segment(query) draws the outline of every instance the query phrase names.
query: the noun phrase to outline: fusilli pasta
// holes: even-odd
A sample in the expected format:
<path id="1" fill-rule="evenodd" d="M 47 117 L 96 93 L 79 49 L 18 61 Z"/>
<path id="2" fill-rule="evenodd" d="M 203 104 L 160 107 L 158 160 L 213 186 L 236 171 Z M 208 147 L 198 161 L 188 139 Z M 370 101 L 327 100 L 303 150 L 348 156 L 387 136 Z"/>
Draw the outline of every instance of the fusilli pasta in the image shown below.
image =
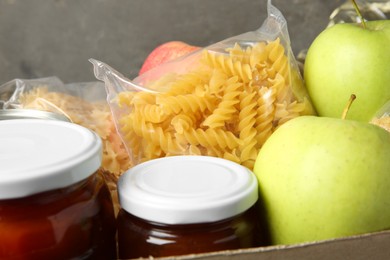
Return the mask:
<path id="1" fill-rule="evenodd" d="M 117 104 L 127 112 L 122 114 L 118 123 L 124 140 L 136 163 L 159 157 L 188 154 L 189 155 L 207 155 L 221 157 L 241 164 L 252 169 L 259 150 L 267 139 L 277 127 L 292 118 L 305 114 L 313 113 L 310 102 L 305 98 L 297 99 L 294 94 L 293 85 L 296 80 L 296 68 L 292 66 L 284 48 L 279 39 L 269 42 L 259 42 L 249 46 L 241 46 L 238 42 L 224 53 L 212 52 L 205 49 L 201 54 L 199 65 L 187 73 L 180 75 L 169 73 L 157 80 L 144 85 L 160 92 L 155 93 L 129 92 L 118 93 Z"/>

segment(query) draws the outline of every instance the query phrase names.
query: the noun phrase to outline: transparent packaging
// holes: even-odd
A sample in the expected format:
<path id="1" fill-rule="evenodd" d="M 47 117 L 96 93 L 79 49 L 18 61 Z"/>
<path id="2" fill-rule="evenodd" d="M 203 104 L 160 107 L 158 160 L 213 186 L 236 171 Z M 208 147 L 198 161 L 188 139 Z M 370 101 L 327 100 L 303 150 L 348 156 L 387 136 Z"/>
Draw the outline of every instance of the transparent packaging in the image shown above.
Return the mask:
<path id="1" fill-rule="evenodd" d="M 357 0 L 357 3 L 364 19 L 369 21 L 372 20 L 385 20 L 390 18 L 390 1 L 386 0 Z M 332 12 L 329 19 L 330 19 L 328 26 L 331 26 L 338 23 L 360 23 L 361 21 L 360 17 L 358 16 L 354 7 L 351 0 L 346 1 Z"/>
<path id="2" fill-rule="evenodd" d="M 105 63 L 91 58 L 96 78 L 104 82 L 108 93 L 108 99 L 117 127 L 129 154 L 133 165 L 156 158 L 178 155 L 204 155 L 224 158 L 238 163 L 252 169 L 259 150 L 271 133 L 286 121 L 297 116 L 315 113 L 303 83 L 299 68 L 291 49 L 286 20 L 278 9 L 268 1 L 268 17 L 259 29 L 229 38 L 152 69 L 131 81 Z"/>
<path id="3" fill-rule="evenodd" d="M 112 116 L 111 112 L 106 100 L 106 91 L 103 83 L 98 81 L 94 82 L 85 82 L 64 84 L 58 77 L 48 77 L 47 78 L 27 79 L 15 79 L 5 83 L 0 86 L 0 110 L 9 116 L 11 110 L 14 112 L 23 111 L 29 111 L 28 114 L 33 114 L 34 110 L 50 112 L 66 119 L 74 123 L 85 127 L 97 133 L 103 142 L 103 151 L 102 168 L 107 183 L 112 193 L 116 212 L 120 209 L 117 198 L 116 183 L 120 175 L 126 170 L 131 167 L 129 157 L 117 132 Z"/>
<path id="4" fill-rule="evenodd" d="M 389 101 L 383 105 L 377 112 L 371 120 L 370 123 L 377 125 L 383 128 L 389 132 L 390 132 L 390 101 Z"/>
<path id="5" fill-rule="evenodd" d="M 103 142 L 103 160 L 102 165 L 105 170 L 110 173 L 108 177 L 112 178 L 116 181 L 119 175 L 130 167 L 128 156 L 120 138 L 117 133 L 112 117 L 110 109 L 106 101 L 106 93 L 104 85 L 100 81 L 92 82 L 85 82 L 64 84 L 58 77 L 46 77 L 48 78 L 26 79 L 15 79 L 0 86 L 0 110 L 23 109 L 38 110 L 52 112 L 66 117 L 72 122 L 83 126 L 97 133 L 101 138 Z"/>

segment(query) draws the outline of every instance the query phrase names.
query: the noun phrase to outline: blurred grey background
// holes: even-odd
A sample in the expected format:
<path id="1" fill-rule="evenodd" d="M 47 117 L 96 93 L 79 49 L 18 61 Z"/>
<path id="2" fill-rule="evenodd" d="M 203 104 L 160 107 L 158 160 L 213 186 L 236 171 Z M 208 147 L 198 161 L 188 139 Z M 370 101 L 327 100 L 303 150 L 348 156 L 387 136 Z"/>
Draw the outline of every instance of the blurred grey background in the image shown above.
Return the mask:
<path id="1" fill-rule="evenodd" d="M 259 28 L 267 15 L 266 6 L 268 0 L 0 0 L 0 85 L 15 78 L 25 79 L 56 76 L 66 83 L 96 81 L 92 71 L 92 65 L 88 61 L 89 57 L 103 61 L 131 79 L 135 77 L 148 54 L 158 45 L 168 41 L 179 40 L 192 45 L 205 46 L 232 36 Z M 296 55 L 300 50 L 308 48 L 315 36 L 325 28 L 332 10 L 344 2 L 340 0 L 273 0 L 272 3 L 281 10 L 287 21 L 293 50 Z"/>

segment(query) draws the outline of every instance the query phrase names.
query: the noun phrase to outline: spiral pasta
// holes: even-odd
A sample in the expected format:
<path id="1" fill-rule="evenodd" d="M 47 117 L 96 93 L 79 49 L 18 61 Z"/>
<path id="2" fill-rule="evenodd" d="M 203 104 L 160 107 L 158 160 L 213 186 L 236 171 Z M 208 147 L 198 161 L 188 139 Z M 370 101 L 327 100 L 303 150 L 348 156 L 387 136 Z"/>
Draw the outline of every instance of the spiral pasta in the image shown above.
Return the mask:
<path id="1" fill-rule="evenodd" d="M 207 148 L 212 151 L 215 148 L 222 150 L 226 148 L 231 149 L 235 148 L 239 145 L 241 140 L 235 136 L 233 132 L 227 131 L 220 129 L 211 129 L 211 128 L 204 130 L 200 128 L 196 129 L 192 128 L 188 130 L 183 132 L 183 134 L 178 134 L 177 138 L 181 143 L 185 144 L 189 143 L 189 144 L 197 146 L 199 145 L 203 147 Z"/>
<path id="2" fill-rule="evenodd" d="M 278 122 L 275 121 L 274 116 L 275 110 L 276 90 L 273 88 L 262 87 L 258 90 L 257 109 L 257 114 L 255 126 L 257 133 L 256 137 L 257 143 L 258 150 L 261 146 L 271 134 L 276 126 Z"/>
<path id="3" fill-rule="evenodd" d="M 22 108 L 31 109 L 37 109 L 46 111 L 50 111 L 66 115 L 73 123 L 79 124 L 96 132 L 101 137 L 103 146 L 102 163 L 102 168 L 114 181 L 126 170 L 131 166 L 131 161 L 119 135 L 117 133 L 110 109 L 108 105 L 104 100 L 101 102 L 90 102 L 79 97 L 60 92 L 49 91 L 48 86 L 41 85 L 27 92 L 22 93 L 19 99 Z M 129 104 L 133 102 L 134 92 L 123 93 L 123 102 Z M 131 146 L 135 147 L 136 143 Z"/>
<path id="4" fill-rule="evenodd" d="M 173 113 L 176 114 L 182 112 L 186 113 L 191 112 L 211 110 L 213 109 L 213 97 L 208 98 L 202 95 L 202 96 L 191 94 L 186 94 L 182 95 L 173 96 L 163 95 L 159 95 L 156 99 L 156 104 L 164 111 L 169 114 Z"/>
<path id="5" fill-rule="evenodd" d="M 201 54 L 199 65 L 181 76 L 169 73 L 152 82 L 148 82 L 145 86 L 158 91 L 157 93 L 129 92 L 119 93 L 116 101 L 124 112 L 119 116 L 118 127 L 135 163 L 165 156 L 182 155 L 205 155 L 221 157 L 241 164 L 252 169 L 259 150 L 275 129 L 285 122 L 300 115 L 313 113 L 311 104 L 305 97 L 298 99 L 294 94 L 293 85 L 296 80 L 296 68 L 292 66 L 284 48 L 279 39 L 269 42 L 260 42 L 244 46 L 237 43 L 223 53 L 204 50 Z"/>
<path id="6" fill-rule="evenodd" d="M 242 62 L 238 60 L 235 60 L 230 57 L 226 57 L 223 55 L 216 55 L 204 49 L 203 54 L 203 60 L 205 64 L 211 67 L 216 68 L 220 70 L 230 77 L 234 76 L 238 76 L 242 81 L 246 83 L 252 80 L 252 71 L 250 65 Z"/>
<path id="7" fill-rule="evenodd" d="M 237 82 L 237 77 L 232 77 L 226 81 L 226 86 L 225 86 L 223 95 L 218 105 L 214 110 L 212 114 L 206 118 L 203 122 L 203 126 L 211 128 L 219 128 L 225 126 L 225 122 L 229 121 L 232 117 L 237 111 L 236 104 L 240 103 L 239 97 L 242 91 L 242 83 Z"/>
<path id="8" fill-rule="evenodd" d="M 240 161 L 246 162 L 245 166 L 253 167 L 258 151 L 256 148 L 257 141 L 256 139 L 257 131 L 255 127 L 256 121 L 257 110 L 256 97 L 256 92 L 252 92 L 248 93 L 243 91 L 240 96 L 240 107 L 239 118 L 238 129 L 240 140 L 244 141 L 240 146 L 241 155 L 240 153 Z"/>

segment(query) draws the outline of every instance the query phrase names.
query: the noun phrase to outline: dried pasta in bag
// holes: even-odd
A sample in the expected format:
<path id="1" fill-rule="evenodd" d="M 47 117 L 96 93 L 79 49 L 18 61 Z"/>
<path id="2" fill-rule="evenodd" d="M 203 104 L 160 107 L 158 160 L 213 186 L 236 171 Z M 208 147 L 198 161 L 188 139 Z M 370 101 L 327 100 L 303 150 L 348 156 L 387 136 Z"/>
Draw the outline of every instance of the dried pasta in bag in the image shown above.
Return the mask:
<path id="1" fill-rule="evenodd" d="M 390 101 L 389 101 L 385 103 L 379 111 L 378 110 L 375 116 L 371 119 L 370 123 L 377 125 L 390 132 Z"/>
<path id="2" fill-rule="evenodd" d="M 252 169 L 259 150 L 270 135 L 282 124 L 294 117 L 315 113 L 307 94 L 297 65 L 291 51 L 285 20 L 281 14 L 269 1 L 269 16 L 259 30 L 233 37 L 207 47 L 190 55 L 157 67 L 131 81 L 101 61 L 91 60 L 94 65 L 96 77 L 105 82 L 109 100 L 119 131 L 134 164 L 161 157 L 179 155 L 203 155 L 214 156 L 234 161 Z"/>
<path id="3" fill-rule="evenodd" d="M 50 78 L 31 79 L 27 80 L 19 79 L 15 79 L 0 86 L 0 109 L 11 109 L 18 108 L 42 110 L 62 114 L 69 118 L 73 123 L 81 125 L 94 131 L 101 137 L 103 149 L 101 171 L 104 177 L 112 195 L 115 212 L 119 211 L 119 204 L 117 196 L 117 189 L 116 185 L 118 177 L 131 166 L 129 156 L 115 127 L 111 111 L 106 99 L 106 93 L 104 86 L 101 82 L 95 82 L 64 84 L 56 77 L 48 77 Z"/>
<path id="4" fill-rule="evenodd" d="M 94 131 L 101 137 L 103 144 L 103 158 L 102 167 L 105 172 L 110 173 L 109 177 L 115 180 L 126 170 L 131 167 L 129 157 L 117 132 L 115 126 L 110 109 L 106 101 L 106 93 L 103 85 L 99 82 L 64 84 L 57 78 L 52 76 L 48 78 L 34 79 L 26 80 L 16 79 L 0 86 L 0 101 L 1 109 L 8 109 L 19 108 L 43 110 L 62 114 L 69 118 L 73 123 L 79 124 Z"/>

